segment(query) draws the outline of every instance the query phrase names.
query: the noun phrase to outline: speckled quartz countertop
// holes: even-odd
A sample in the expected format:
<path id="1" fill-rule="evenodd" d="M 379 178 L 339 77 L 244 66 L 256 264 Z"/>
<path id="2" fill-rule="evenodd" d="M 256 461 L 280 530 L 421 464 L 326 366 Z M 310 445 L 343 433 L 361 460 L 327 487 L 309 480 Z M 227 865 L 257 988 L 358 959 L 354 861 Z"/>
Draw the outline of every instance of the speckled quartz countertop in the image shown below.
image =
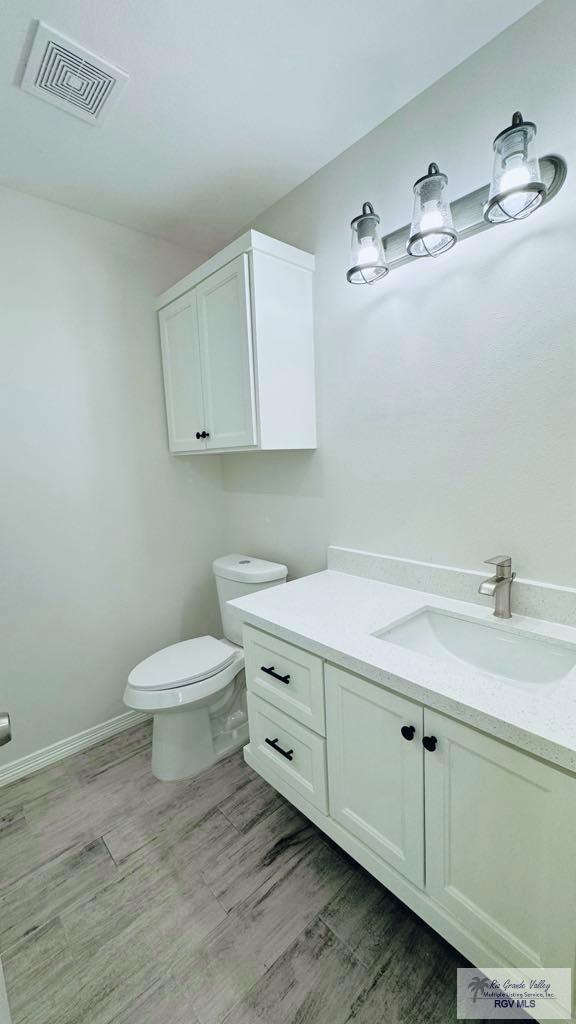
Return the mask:
<path id="1" fill-rule="evenodd" d="M 382 640 L 372 634 L 423 608 L 438 608 L 486 623 L 495 623 L 490 608 L 335 571 L 326 571 L 231 602 L 240 612 L 243 621 L 273 634 L 405 696 L 469 724 L 569 770 L 576 771 L 576 668 L 557 683 L 521 683 L 475 670 L 462 661 L 461 665 L 447 663 Z M 501 628 L 576 645 L 576 628 L 516 615 L 510 620 L 497 624 Z"/>

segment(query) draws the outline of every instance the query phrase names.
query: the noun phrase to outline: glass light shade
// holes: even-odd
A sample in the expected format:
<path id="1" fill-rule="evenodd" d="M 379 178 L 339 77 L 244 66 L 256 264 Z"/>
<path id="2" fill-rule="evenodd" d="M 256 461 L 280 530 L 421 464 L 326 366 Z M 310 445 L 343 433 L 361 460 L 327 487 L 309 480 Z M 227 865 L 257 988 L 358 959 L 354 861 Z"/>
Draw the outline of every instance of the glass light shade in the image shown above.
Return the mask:
<path id="1" fill-rule="evenodd" d="M 524 122 L 520 111 L 513 115 L 512 124 L 498 135 L 494 141 L 494 156 L 493 171 L 489 197 L 484 210 L 484 218 L 492 224 L 524 219 L 533 213 L 542 203 L 546 197 L 547 189 L 541 179 L 539 162 L 533 151 L 537 128 L 533 122 Z"/>
<path id="2" fill-rule="evenodd" d="M 350 283 L 357 284 L 371 284 L 387 275 L 389 271 L 385 257 L 383 244 L 379 232 L 380 217 L 375 213 L 371 203 L 364 203 L 362 213 L 351 222 L 352 240 L 351 267 L 347 272 L 347 278 Z"/>
<path id="3" fill-rule="evenodd" d="M 450 205 L 446 196 L 447 176 L 440 172 L 437 164 L 431 163 L 428 169 L 428 174 L 417 180 L 414 186 L 414 204 L 412 221 L 407 248 L 408 253 L 414 257 L 437 256 L 451 249 L 457 242 L 457 233 L 454 227 Z"/>

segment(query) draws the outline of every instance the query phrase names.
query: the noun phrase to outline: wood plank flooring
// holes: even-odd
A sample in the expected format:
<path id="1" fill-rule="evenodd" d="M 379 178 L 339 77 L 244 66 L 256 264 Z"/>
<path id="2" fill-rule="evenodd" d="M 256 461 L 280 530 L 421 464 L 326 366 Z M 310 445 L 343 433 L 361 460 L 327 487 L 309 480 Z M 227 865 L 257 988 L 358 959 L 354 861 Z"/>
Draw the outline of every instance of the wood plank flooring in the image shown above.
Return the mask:
<path id="1" fill-rule="evenodd" d="M 0 950 L 14 1024 L 255 1024 L 264 1020 L 280 1024 L 455 1024 L 455 968 L 466 964 L 459 955 L 258 777 L 237 753 L 192 780 L 169 784 L 157 782 L 150 772 L 150 728 L 146 723 L 0 791 Z"/>

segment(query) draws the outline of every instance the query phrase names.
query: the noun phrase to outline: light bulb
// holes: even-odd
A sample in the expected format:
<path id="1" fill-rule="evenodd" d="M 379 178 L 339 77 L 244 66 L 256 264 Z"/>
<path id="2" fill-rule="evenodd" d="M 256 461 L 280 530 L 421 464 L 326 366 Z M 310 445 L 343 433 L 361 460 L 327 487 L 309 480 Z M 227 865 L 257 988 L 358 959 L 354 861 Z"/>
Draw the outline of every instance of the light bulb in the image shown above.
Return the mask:
<path id="1" fill-rule="evenodd" d="M 442 227 L 443 223 L 442 213 L 438 210 L 434 210 L 423 213 L 420 227 L 421 231 L 428 231 L 437 228 Z"/>
<path id="2" fill-rule="evenodd" d="M 500 190 L 505 191 L 522 186 L 530 181 L 530 173 L 526 166 L 512 168 L 504 173 L 500 181 Z"/>
<path id="3" fill-rule="evenodd" d="M 365 237 L 360 240 L 360 243 L 357 256 L 358 264 L 364 266 L 374 263 L 377 263 L 379 258 L 379 252 L 371 237 Z"/>
<path id="4" fill-rule="evenodd" d="M 422 216 L 420 230 L 426 233 L 425 242 L 426 249 L 432 254 L 446 245 L 446 236 L 441 233 L 428 233 L 437 228 L 442 228 L 443 224 L 443 220 L 441 212 L 437 210 L 425 212 Z"/>
<path id="5" fill-rule="evenodd" d="M 519 219 L 531 212 L 536 206 L 540 205 L 541 197 L 528 190 L 523 190 L 522 186 L 529 184 L 530 176 L 528 169 L 524 167 L 509 170 L 501 177 L 500 188 L 504 194 L 499 205 L 506 216 L 512 219 Z M 509 195 L 505 194 L 509 190 L 515 190 Z"/>
<path id="6" fill-rule="evenodd" d="M 509 190 L 515 190 L 513 194 L 503 197 L 500 202 L 500 206 L 507 216 L 513 219 L 518 219 L 524 211 L 533 206 L 535 199 L 534 193 L 529 191 L 522 191 L 522 186 L 530 182 L 530 173 L 527 167 L 523 165 L 512 168 L 504 172 L 500 180 L 500 189 L 504 194 Z"/>

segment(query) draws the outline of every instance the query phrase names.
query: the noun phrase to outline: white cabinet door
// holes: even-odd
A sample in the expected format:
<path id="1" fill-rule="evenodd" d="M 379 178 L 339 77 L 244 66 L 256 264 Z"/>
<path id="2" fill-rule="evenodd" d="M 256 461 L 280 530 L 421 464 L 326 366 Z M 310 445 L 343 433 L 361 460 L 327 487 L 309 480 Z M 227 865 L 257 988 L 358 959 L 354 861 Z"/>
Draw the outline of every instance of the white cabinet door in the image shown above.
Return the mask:
<path id="1" fill-rule="evenodd" d="M 161 310 L 159 314 L 164 380 L 170 451 L 181 452 L 200 450 L 206 448 L 206 440 L 195 436 L 206 430 L 205 426 L 196 299 L 194 291 L 190 292 Z"/>
<path id="2" fill-rule="evenodd" d="M 328 665 L 325 672 L 326 718 L 330 805 L 331 816 L 382 858 L 417 885 L 422 886 L 424 872 L 422 707 L 352 674 Z"/>
<path id="3" fill-rule="evenodd" d="M 199 284 L 196 289 L 205 405 L 209 436 L 207 448 L 230 448 L 256 445 L 256 434 L 248 257 L 244 253 Z"/>
<path id="4" fill-rule="evenodd" d="M 437 740 L 436 750 L 425 753 L 426 831 L 426 862 L 427 890 L 460 924 L 494 950 L 494 964 L 500 953 L 511 965 L 573 966 L 576 943 L 574 912 L 576 905 L 576 778 L 440 714 L 425 710 L 425 731 Z"/>

